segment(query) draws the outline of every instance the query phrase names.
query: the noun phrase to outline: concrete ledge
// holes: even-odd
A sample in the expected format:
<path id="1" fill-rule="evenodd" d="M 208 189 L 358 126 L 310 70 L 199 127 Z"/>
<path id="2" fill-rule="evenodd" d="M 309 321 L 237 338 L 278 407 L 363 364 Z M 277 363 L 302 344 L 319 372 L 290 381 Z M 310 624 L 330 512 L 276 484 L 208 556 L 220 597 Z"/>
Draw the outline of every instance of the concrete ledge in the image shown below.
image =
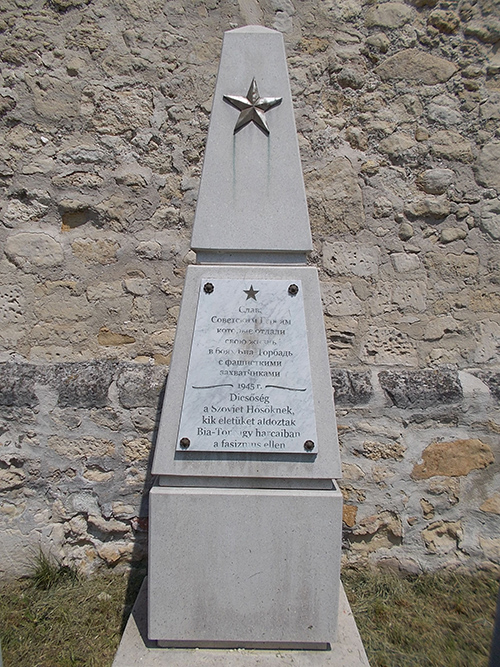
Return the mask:
<path id="1" fill-rule="evenodd" d="M 369 663 L 348 602 L 343 587 L 340 587 L 340 597 L 338 627 L 338 641 L 332 644 L 331 650 L 323 651 L 299 650 L 189 649 L 157 648 L 156 643 L 147 639 L 147 578 L 142 586 L 127 624 L 116 655 L 112 667 L 135 667 L 142 665 L 149 667 L 242 667 L 282 667 L 286 666 L 295 667 L 369 667 Z"/>

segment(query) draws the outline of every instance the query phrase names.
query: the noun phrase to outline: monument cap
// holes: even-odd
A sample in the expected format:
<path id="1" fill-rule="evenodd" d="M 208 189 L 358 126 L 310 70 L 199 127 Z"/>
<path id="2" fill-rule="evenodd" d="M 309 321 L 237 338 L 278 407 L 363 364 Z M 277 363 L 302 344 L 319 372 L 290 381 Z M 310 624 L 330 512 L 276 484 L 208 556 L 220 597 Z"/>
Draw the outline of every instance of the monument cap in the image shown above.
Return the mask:
<path id="1" fill-rule="evenodd" d="M 191 246 L 197 252 L 260 253 L 305 253 L 312 249 L 311 236 L 282 33 L 260 26 L 248 26 L 225 32 L 222 53 L 213 104 Z"/>

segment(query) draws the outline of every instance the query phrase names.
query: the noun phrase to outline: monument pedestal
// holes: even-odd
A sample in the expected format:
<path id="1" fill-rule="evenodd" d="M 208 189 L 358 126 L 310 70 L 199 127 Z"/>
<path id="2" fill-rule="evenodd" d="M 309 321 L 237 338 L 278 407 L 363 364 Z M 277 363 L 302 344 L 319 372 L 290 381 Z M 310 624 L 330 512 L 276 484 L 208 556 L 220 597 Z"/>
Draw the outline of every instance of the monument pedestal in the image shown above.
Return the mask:
<path id="1" fill-rule="evenodd" d="M 307 266 L 198 265 L 188 269 L 159 432 L 153 471 L 159 481 L 150 493 L 149 637 L 167 647 L 205 647 L 327 649 L 336 636 L 340 575 L 342 496 L 332 479 L 340 476 L 337 434 L 317 271 Z"/>
<path id="2" fill-rule="evenodd" d="M 160 645 L 173 647 L 296 648 L 326 649 L 336 636 L 339 583 L 339 559 L 331 555 L 340 553 L 342 499 L 340 491 L 333 484 L 331 489 L 314 490 L 176 487 L 155 487 L 151 493 L 149 638 L 159 640 Z"/>
<path id="3" fill-rule="evenodd" d="M 342 585 L 340 583 L 337 635 L 336 642 L 330 642 L 331 650 L 302 650 L 282 649 L 278 650 L 238 649 L 159 648 L 156 642 L 148 639 L 147 632 L 147 578 L 143 584 L 127 624 L 112 666 L 114 667 L 206 667 L 282 667 L 370 667 L 358 630 Z"/>

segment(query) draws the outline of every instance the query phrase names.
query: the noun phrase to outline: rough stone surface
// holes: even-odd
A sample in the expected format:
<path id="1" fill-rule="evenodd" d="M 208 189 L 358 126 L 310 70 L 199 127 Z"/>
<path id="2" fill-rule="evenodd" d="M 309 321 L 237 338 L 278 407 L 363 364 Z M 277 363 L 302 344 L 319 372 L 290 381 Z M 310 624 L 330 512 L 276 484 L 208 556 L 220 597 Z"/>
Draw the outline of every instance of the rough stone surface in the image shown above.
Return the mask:
<path id="1" fill-rule="evenodd" d="M 481 207 L 479 225 L 480 229 L 491 236 L 492 239 L 496 240 L 500 240 L 500 199 L 496 198 L 484 202 Z"/>
<path id="2" fill-rule="evenodd" d="M 470 163 L 474 161 L 474 156 L 471 142 L 456 131 L 450 130 L 439 130 L 430 137 L 431 151 L 437 158 L 443 158 L 452 161 L 457 161 L 465 163 Z"/>
<path id="3" fill-rule="evenodd" d="M 375 461 L 383 459 L 390 459 L 401 460 L 403 457 L 406 449 L 405 446 L 398 442 L 387 442 L 385 443 L 367 440 L 363 444 L 362 453 L 365 457 Z"/>
<path id="4" fill-rule="evenodd" d="M 416 80 L 428 85 L 432 85 L 445 82 L 454 74 L 457 68 L 452 62 L 416 49 L 408 49 L 399 52 L 385 60 L 376 70 L 377 74 L 384 80 L 398 79 L 411 80 Z"/>
<path id="5" fill-rule="evenodd" d="M 456 373 L 452 371 L 436 370 L 430 370 L 411 372 L 399 371 L 383 371 L 379 373 L 379 380 L 381 385 L 394 405 L 400 408 L 424 408 L 432 406 L 438 403 L 451 403 L 462 399 L 462 389 Z"/>
<path id="6" fill-rule="evenodd" d="M 429 552 L 435 554 L 447 554 L 451 552 L 458 546 L 463 536 L 463 531 L 461 522 L 443 521 L 437 521 L 430 524 L 427 528 L 422 531 L 422 537 Z"/>
<path id="7" fill-rule="evenodd" d="M 0 405 L 21 407 L 25 406 L 30 407 L 37 405 L 39 401 L 35 391 L 35 375 L 36 369 L 30 365 L 24 365 L 12 363 L 0 364 Z"/>
<path id="8" fill-rule="evenodd" d="M 480 538 L 480 545 L 488 559 L 493 562 L 500 565 L 500 538 Z"/>
<path id="9" fill-rule="evenodd" d="M 364 372 L 347 371 L 340 369 L 332 369 L 331 374 L 334 391 L 334 397 L 336 405 L 353 405 L 367 403 L 373 394 L 373 389 L 371 383 L 370 372 Z"/>
<path id="10" fill-rule="evenodd" d="M 400 132 L 395 132 L 395 133 L 381 141 L 379 147 L 380 151 L 395 159 L 402 157 L 404 155 L 408 156 L 412 149 L 416 147 L 416 143 L 414 139 L 411 135 Z"/>
<path id="11" fill-rule="evenodd" d="M 131 440 L 124 442 L 125 457 L 128 461 L 132 461 L 144 459 L 147 459 L 149 455 L 151 447 L 150 446 L 150 441 L 146 438 L 139 438 Z"/>
<path id="12" fill-rule="evenodd" d="M 440 239 L 441 243 L 451 243 L 458 240 L 462 240 L 467 237 L 467 233 L 465 229 L 454 227 L 449 228 L 442 228 L 440 235 Z"/>
<path id="13" fill-rule="evenodd" d="M 94 240 L 78 239 L 72 243 L 72 251 L 76 257 L 86 263 L 95 264 L 108 264 L 117 261 L 116 252 L 118 247 L 118 243 L 105 239 Z"/>
<path id="14" fill-rule="evenodd" d="M 343 157 L 337 157 L 323 167 L 308 171 L 304 175 L 308 196 L 308 201 L 312 230 L 322 234 L 343 233 L 347 232 L 356 233 L 362 228 L 364 217 L 364 211 L 361 190 L 350 160 Z"/>
<path id="15" fill-rule="evenodd" d="M 108 402 L 108 392 L 114 373 L 116 364 L 112 362 L 102 361 L 70 364 L 57 364 L 51 370 L 51 384 L 56 385 L 58 389 L 58 406 L 63 407 L 86 408 L 104 407 Z"/>
<path id="16" fill-rule="evenodd" d="M 334 274 L 342 274 L 346 275 L 353 274 L 357 276 L 367 277 L 378 273 L 379 258 L 379 254 L 376 248 L 372 248 L 368 246 L 360 247 L 351 247 L 346 243 L 339 242 L 332 244 L 325 244 L 323 248 L 323 260 L 325 268 L 329 270 Z"/>
<path id="17" fill-rule="evenodd" d="M 352 528 L 356 524 L 357 506 L 344 504 L 343 507 L 343 513 L 342 518 L 343 522 L 347 527 Z"/>
<path id="18" fill-rule="evenodd" d="M 493 396 L 500 402 L 500 372 L 496 371 L 476 371 L 478 370 L 472 372 L 483 381 L 489 388 Z"/>
<path id="19" fill-rule="evenodd" d="M 454 477 L 467 475 L 472 470 L 484 468 L 493 463 L 494 457 L 490 446 L 477 439 L 468 439 L 449 442 L 435 442 L 428 446 L 422 453 L 423 462 L 414 466 L 412 473 L 413 479 L 425 479 L 437 476 L 449 476 Z"/>
<path id="20" fill-rule="evenodd" d="M 347 534 L 352 550 L 364 553 L 370 553 L 380 548 L 389 549 L 400 544 L 402 539 L 402 527 L 400 519 L 391 512 L 385 511 L 378 514 L 367 517 L 359 521 Z"/>
<path id="21" fill-rule="evenodd" d="M 59 242 L 46 233 L 22 232 L 8 237 L 5 246 L 5 254 L 14 264 L 20 268 L 27 268 L 31 266 L 35 268 L 44 268 L 53 267 L 61 264 L 63 260 L 63 251 Z"/>
<path id="22" fill-rule="evenodd" d="M 154 405 L 159 396 L 165 380 L 165 373 L 161 368 L 157 368 L 150 366 L 143 368 L 136 368 L 132 367 L 121 372 L 118 378 L 117 383 L 120 403 L 126 408 L 133 408 Z"/>
<path id="23" fill-rule="evenodd" d="M 385 366 L 386 365 L 395 366 L 393 365 L 414 366 L 417 364 L 417 357 L 415 347 L 410 338 L 404 333 L 393 327 L 387 327 L 371 326 L 367 334 L 361 354 L 364 362 L 368 364 Z"/>
<path id="24" fill-rule="evenodd" d="M 0 526 L 0 573 L 20 571 L 19 551 L 40 544 L 87 572 L 100 565 L 119 567 L 145 556 L 149 443 L 152 447 L 161 390 L 168 372 L 186 267 L 196 260 L 189 244 L 223 30 L 253 22 L 276 27 L 284 34 L 314 245 L 309 261 L 319 268 L 345 475 L 341 484 L 347 508 L 344 561 L 417 571 L 454 565 L 486 567 L 499 566 L 497 515 L 492 511 L 499 475 L 500 200 L 499 163 L 500 70 L 498 16 L 492 3 L 425 0 L 374 2 L 266 2 L 154 3 L 56 0 L 44 4 L 20 2 L 7 9 L 0 33 Z M 466 475 L 411 479 L 410 474 L 428 444 L 478 440 L 491 448 L 495 461 Z"/>
<path id="25" fill-rule="evenodd" d="M 479 184 L 489 188 L 494 188 L 500 192 L 500 176 L 498 166 L 498 162 L 500 158 L 500 141 L 492 141 L 483 147 L 479 154 L 475 169 L 476 179 Z"/>
<path id="26" fill-rule="evenodd" d="M 498 492 L 493 495 L 485 500 L 480 506 L 480 510 L 484 512 L 489 513 L 500 515 L 500 492 Z"/>
<path id="27" fill-rule="evenodd" d="M 500 40 L 500 20 L 493 17 L 489 17 L 485 20 L 474 20 L 467 23 L 464 28 L 464 33 L 480 40 L 481 42 L 495 44 Z"/>
<path id="28" fill-rule="evenodd" d="M 451 208 L 450 202 L 444 198 L 434 197 L 423 197 L 425 198 L 420 198 L 408 204 L 405 210 L 406 215 L 412 219 L 424 217 L 438 220 L 446 218 L 450 214 Z"/>
<path id="29" fill-rule="evenodd" d="M 420 187 L 426 192 L 430 194 L 439 195 L 445 193 L 448 188 L 452 183 L 454 179 L 454 173 L 451 169 L 439 168 L 434 169 L 428 169 L 420 174 L 417 181 Z"/>
<path id="30" fill-rule="evenodd" d="M 114 454 L 114 447 L 112 441 L 103 440 L 88 436 L 72 440 L 55 435 L 49 437 L 47 442 L 48 446 L 58 454 L 70 458 L 68 459 L 111 456 Z"/>
<path id="31" fill-rule="evenodd" d="M 451 34 L 456 32 L 460 25 L 460 20 L 458 15 L 453 11 L 449 11 L 436 9 L 429 14 L 428 23 L 434 27 L 442 33 Z"/>
<path id="32" fill-rule="evenodd" d="M 399 28 L 410 21 L 413 15 L 411 7 L 402 3 L 396 2 L 386 2 L 369 9 L 367 12 L 365 21 L 367 26 L 377 26 L 387 28 Z"/>
<path id="33" fill-rule="evenodd" d="M 98 341 L 99 345 L 112 347 L 134 343 L 136 339 L 132 336 L 118 332 L 111 331 L 106 327 L 101 327 L 98 334 Z"/>

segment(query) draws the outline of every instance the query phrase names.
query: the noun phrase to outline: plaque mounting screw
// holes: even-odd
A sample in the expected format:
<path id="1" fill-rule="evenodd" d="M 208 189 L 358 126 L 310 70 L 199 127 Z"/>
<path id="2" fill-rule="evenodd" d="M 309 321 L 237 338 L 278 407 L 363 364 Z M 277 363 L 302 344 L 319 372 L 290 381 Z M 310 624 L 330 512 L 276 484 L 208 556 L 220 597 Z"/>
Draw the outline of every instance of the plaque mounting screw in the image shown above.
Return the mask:
<path id="1" fill-rule="evenodd" d="M 314 446 L 314 442 L 311 440 L 306 440 L 304 443 L 304 447 L 305 451 L 309 452 L 313 450 L 315 445 Z"/>
<path id="2" fill-rule="evenodd" d="M 181 448 L 185 449 L 189 448 L 190 444 L 190 439 L 186 437 L 184 437 L 180 439 L 180 444 Z"/>
<path id="3" fill-rule="evenodd" d="M 214 287 L 212 283 L 208 282 L 204 285 L 203 289 L 206 294 L 210 294 L 214 291 Z"/>
<path id="4" fill-rule="evenodd" d="M 299 289 L 297 285 L 295 284 L 290 284 L 288 288 L 288 292 L 291 296 L 295 296 L 298 293 Z"/>

